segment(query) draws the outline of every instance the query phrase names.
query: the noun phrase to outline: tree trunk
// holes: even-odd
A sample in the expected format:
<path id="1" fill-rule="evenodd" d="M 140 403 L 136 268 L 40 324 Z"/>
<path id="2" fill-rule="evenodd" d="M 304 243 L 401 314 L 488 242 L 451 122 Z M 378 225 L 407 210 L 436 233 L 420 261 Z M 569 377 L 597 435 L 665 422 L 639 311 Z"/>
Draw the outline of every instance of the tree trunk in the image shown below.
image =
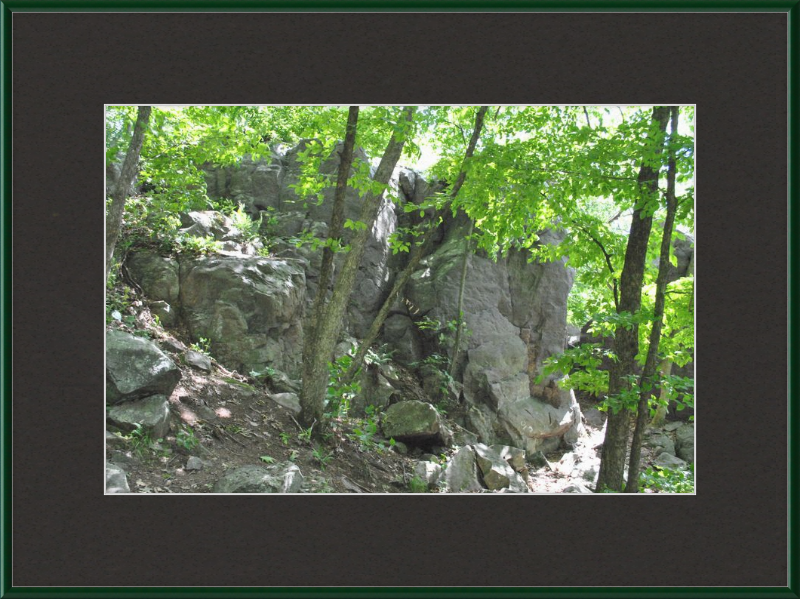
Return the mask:
<path id="1" fill-rule="evenodd" d="M 340 162 L 329 229 L 329 240 L 339 241 L 343 232 L 345 209 L 345 194 L 353 158 L 355 143 L 359 110 L 358 105 L 349 108 L 345 139 L 340 156 Z M 304 363 L 309 359 L 316 345 L 316 325 L 324 308 L 327 291 L 332 277 L 334 252 L 327 244 L 323 250 L 317 295 L 314 300 L 310 316 L 305 326 Z"/>
<path id="2" fill-rule="evenodd" d="M 429 253 L 440 221 L 447 213 L 466 179 L 466 164 L 472 157 L 478 141 L 488 107 L 483 105 L 477 112 L 474 129 L 463 160 L 461 169 L 448 199 L 443 206 L 439 208 L 430 223 L 429 228 L 423 238 L 421 244 L 416 247 L 408 263 L 401 273 L 396 276 L 393 286 L 378 312 L 362 341 L 356 354 L 343 378 L 346 383 L 352 381 L 361 366 L 366 353 L 377 338 L 381 328 L 388 315 L 395 300 L 415 270 L 422 258 Z"/>
<path id="3" fill-rule="evenodd" d="M 467 272 L 469 263 L 471 235 L 474 229 L 474 222 L 471 220 L 468 234 L 464 242 L 464 253 L 460 278 L 458 299 L 457 304 L 457 326 L 453 349 L 453 354 L 449 369 L 450 378 L 454 377 L 457 366 L 461 341 L 463 332 L 463 302 Z"/>
<path id="4" fill-rule="evenodd" d="M 677 209 L 675 190 L 676 167 L 674 150 L 670 149 L 667 177 L 667 190 L 666 195 L 667 209 L 661 243 L 655 296 L 653 320 L 649 341 L 649 345 L 644 367 L 639 381 L 640 393 L 637 409 L 637 419 L 632 441 L 629 464 L 629 471 L 625 493 L 637 493 L 639 489 L 639 471 L 642 440 L 649 413 L 649 405 L 656 374 L 665 303 L 665 292 L 667 286 L 670 262 L 669 262 L 674 222 Z M 677 107 L 671 107 L 671 142 L 677 133 Z"/>
<path id="5" fill-rule="evenodd" d="M 620 281 L 620 299 L 618 313 L 638 314 L 641 304 L 641 295 L 648 242 L 652 226 L 652 215 L 646 206 L 658 189 L 659 168 L 654 168 L 643 160 L 638 177 L 639 197 L 633 214 Z M 624 470 L 630 426 L 629 413 L 626 409 L 621 409 L 615 414 L 609 411 L 605 438 L 601 455 L 601 462 L 596 491 L 601 492 L 605 490 L 622 491 L 624 482 Z M 626 377 L 634 372 L 634 364 L 638 349 L 638 326 L 634 324 L 628 328 L 621 326 L 616 327 L 613 349 L 617 359 L 609 368 L 609 396 L 618 395 L 629 387 Z M 669 111 L 668 107 L 654 107 L 652 117 L 662 134 L 666 128 Z M 662 147 L 660 140 L 650 138 L 654 143 L 654 153 L 660 154 Z"/>
<path id="6" fill-rule="evenodd" d="M 114 251 L 120 232 L 123 214 L 128 191 L 137 174 L 139 157 L 143 143 L 144 135 L 151 111 L 151 106 L 139 106 L 137 117 L 129 148 L 122 166 L 120 174 L 112 192 L 112 202 L 106 220 L 106 247 L 105 276 L 107 280 L 112 263 Z"/>
<path id="7" fill-rule="evenodd" d="M 322 304 L 314 324 L 314 338 L 304 343 L 303 379 L 300 400 L 302 409 L 300 417 L 304 426 L 310 427 L 318 424 L 317 432 L 324 428 L 323 410 L 329 375 L 328 368 L 344 318 L 348 300 L 353 288 L 358 268 L 363 255 L 368 237 L 375 222 L 384 194 L 366 194 L 362 207 L 360 221 L 366 224 L 365 228 L 355 231 L 341 271 L 337 277 L 331 297 L 326 306 Z M 375 174 L 373 180 L 383 185 L 387 185 L 401 154 L 405 140 L 405 133 L 395 132 L 392 136 Z M 412 119 L 416 108 L 407 107 L 404 119 L 408 124 Z M 325 290 L 320 288 L 317 294 L 324 294 Z M 306 352 L 305 345 L 311 345 Z"/>
<path id="8" fill-rule="evenodd" d="M 665 420 L 668 409 L 667 390 L 662 385 L 660 392 L 660 400 L 654 416 L 650 424 L 651 427 L 659 427 L 663 425 Z M 661 364 L 659 370 L 662 379 L 671 374 L 673 362 L 669 359 L 664 359 Z"/>

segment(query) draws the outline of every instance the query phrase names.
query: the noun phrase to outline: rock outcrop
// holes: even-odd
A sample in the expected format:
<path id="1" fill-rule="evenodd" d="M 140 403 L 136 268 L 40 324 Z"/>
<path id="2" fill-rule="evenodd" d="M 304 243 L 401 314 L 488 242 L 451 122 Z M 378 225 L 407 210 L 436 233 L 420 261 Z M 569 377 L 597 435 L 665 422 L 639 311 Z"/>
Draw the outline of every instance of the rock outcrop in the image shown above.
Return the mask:
<path id="1" fill-rule="evenodd" d="M 453 355 L 453 346 L 441 343 L 438 330 L 457 319 L 461 266 L 469 221 L 463 214 L 444 223 L 432 252 L 424 258 L 383 326 L 382 339 L 396 361 L 416 371 L 431 402 L 442 391 L 450 403 L 465 403 L 463 425 L 483 443 L 511 445 L 532 452 L 574 442 L 581 430 L 580 410 L 572 394 L 558 389 L 552 378 L 536 383 L 544 359 L 564 349 L 566 334 L 566 303 L 573 275 L 563 262 L 529 262 L 529 253 L 515 250 L 495 260 L 479 252 L 469 256 L 463 308 L 466 334 L 452 382 L 441 374 Z M 298 197 L 294 186 L 301 176 L 300 154 L 314 142 L 307 140 L 288 150 L 276 146 L 272 155 L 257 162 L 245 157 L 238 166 L 206 170 L 209 196 L 240 202 L 254 218 L 262 217 L 262 233 L 268 234 L 272 257 L 254 256 L 245 243 L 211 256 L 169 258 L 146 252 L 135 252 L 128 260 L 128 272 L 156 308 L 173 322 L 185 326 L 194 340 L 209 339 L 212 354 L 223 366 L 243 373 L 273 369 L 296 379 L 300 369 L 304 319 L 310 302 L 318 291 L 317 286 L 321 252 L 295 243 L 304 232 L 324 239 L 332 207 L 333 187 L 323 190 L 320 201 Z M 349 304 L 343 335 L 360 340 L 382 304 L 396 273 L 406 265 L 407 254 L 392 255 L 388 240 L 397 227 L 414 225 L 423 217 L 397 208 L 386 198 L 373 228 Z M 231 243 L 242 242 L 230 219 L 206 211 L 184 215 L 182 234 L 206 236 Z M 381 374 L 364 381 L 366 390 L 356 404 L 393 408 L 387 404 L 420 397 L 406 397 L 402 388 Z M 397 171 L 397 195 L 401 203 L 419 204 L 441 187 L 406 169 Z M 345 198 L 345 217 L 358 220 L 362 200 L 357 190 L 349 188 Z M 322 175 L 336 174 L 340 156 L 335 149 L 319 168 Z M 556 232 L 543 231 L 539 244 L 558 244 L 562 238 Z M 356 153 L 353 170 L 371 164 L 361 149 Z"/>
<path id="2" fill-rule="evenodd" d="M 180 371 L 173 361 L 152 342 L 146 339 L 119 330 L 109 330 L 106 334 L 106 398 L 108 403 L 113 404 L 140 399 L 155 395 L 169 396 L 181 378 Z"/>

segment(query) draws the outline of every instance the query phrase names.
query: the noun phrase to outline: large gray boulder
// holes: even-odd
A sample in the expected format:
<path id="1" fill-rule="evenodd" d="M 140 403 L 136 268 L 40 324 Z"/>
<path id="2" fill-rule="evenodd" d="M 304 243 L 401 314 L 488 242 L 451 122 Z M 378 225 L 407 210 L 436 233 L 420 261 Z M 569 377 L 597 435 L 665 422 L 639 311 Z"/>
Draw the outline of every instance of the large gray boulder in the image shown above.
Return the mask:
<path id="1" fill-rule="evenodd" d="M 530 454 L 539 451 L 547 452 L 558 447 L 561 440 L 574 444 L 582 430 L 581 416 L 579 407 L 572 391 L 563 393 L 564 401 L 556 407 L 529 396 L 521 396 L 513 400 L 503 402 L 497 412 L 497 416 L 510 437 L 513 445 L 524 449 Z"/>
<path id="2" fill-rule="evenodd" d="M 141 400 L 129 401 L 112 406 L 107 411 L 107 422 L 126 432 L 130 432 L 136 429 L 139 424 L 148 435 L 154 441 L 165 437 L 169 431 L 170 423 L 170 415 L 168 399 L 165 395 L 156 395 Z"/>
<path id="3" fill-rule="evenodd" d="M 240 231 L 234 226 L 232 220 L 223 214 L 216 211 L 209 210 L 205 211 L 193 211 L 179 215 L 184 228 L 179 233 L 186 236 L 199 237 L 210 237 L 218 241 L 227 241 L 240 240 L 242 235 Z"/>
<path id="4" fill-rule="evenodd" d="M 126 266 L 132 278 L 142 289 L 150 301 L 163 301 L 173 308 L 177 306 L 180 294 L 180 267 L 178 261 L 174 258 L 161 256 L 153 252 L 147 251 L 131 252 L 126 261 Z"/>
<path id="5" fill-rule="evenodd" d="M 215 484 L 214 493 L 296 493 L 300 491 L 304 478 L 297 465 L 290 462 L 283 462 L 277 464 L 266 466 L 249 465 L 238 468 L 228 473 Z"/>
<path id="6" fill-rule="evenodd" d="M 467 492 L 482 492 L 484 488 L 481 483 L 479 478 L 475 452 L 471 447 L 465 446 L 460 449 L 450 460 L 447 464 L 445 471 L 445 478 L 447 485 L 448 492 L 454 493 Z"/>
<path id="7" fill-rule="evenodd" d="M 431 444 L 448 445 L 452 435 L 445 427 L 440 415 L 432 405 L 419 401 L 414 400 L 395 403 L 387 409 L 381 423 L 382 432 L 387 438 L 391 438 L 411 444 Z"/>
<path id="8" fill-rule="evenodd" d="M 218 361 L 228 368 L 242 372 L 261 371 L 267 366 L 292 374 L 299 370 L 302 347 L 302 320 L 305 304 L 305 281 L 303 269 L 294 261 L 260 257 L 246 257 L 210 256 L 190 260 L 182 264 L 180 293 L 183 319 L 194 339 L 205 338 L 211 341 L 211 352 Z"/>
<path id="9" fill-rule="evenodd" d="M 124 401 L 129 401 L 155 395 L 170 396 L 181 377 L 180 369 L 154 342 L 119 330 L 108 330 L 106 334 L 106 399 L 109 404 L 115 404 Z"/>

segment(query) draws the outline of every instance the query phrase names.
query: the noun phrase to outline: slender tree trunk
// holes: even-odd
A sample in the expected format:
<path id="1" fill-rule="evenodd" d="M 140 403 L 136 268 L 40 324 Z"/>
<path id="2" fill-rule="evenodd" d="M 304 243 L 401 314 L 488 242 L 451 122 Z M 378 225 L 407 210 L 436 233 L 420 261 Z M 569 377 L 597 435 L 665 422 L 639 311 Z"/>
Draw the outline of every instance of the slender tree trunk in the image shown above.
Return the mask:
<path id="1" fill-rule="evenodd" d="M 395 300 L 415 270 L 422 258 L 429 253 L 440 221 L 447 213 L 466 179 L 466 164 L 472 157 L 478 141 L 488 107 L 483 105 L 477 112 L 474 129 L 465 154 L 461 169 L 451 191 L 449 198 L 442 207 L 437 210 L 421 243 L 414 250 L 408 263 L 402 272 L 396 276 L 393 286 L 378 312 L 362 341 L 356 354 L 343 378 L 347 382 L 351 382 L 362 365 L 365 354 L 377 338 L 381 328 L 389 313 Z"/>
<path id="2" fill-rule="evenodd" d="M 641 305 L 641 295 L 648 242 L 652 226 L 652 215 L 646 205 L 657 192 L 660 168 L 654 168 L 643 160 L 638 179 L 640 195 L 633 214 L 620 281 L 619 313 L 637 314 Z M 624 471 L 630 427 L 629 412 L 621 408 L 616 414 L 609 410 L 596 491 L 610 490 L 622 492 L 624 481 Z M 614 349 L 617 359 L 609 368 L 609 396 L 617 395 L 629 387 L 626 377 L 634 372 L 634 364 L 638 349 L 638 326 L 634 324 L 628 328 L 619 325 L 615 331 Z M 668 107 L 654 107 L 652 117 L 662 134 L 666 128 L 669 111 Z M 654 152 L 659 155 L 663 145 L 655 138 Z"/>
<path id="3" fill-rule="evenodd" d="M 365 228 L 354 232 L 350 250 L 347 254 L 340 272 L 336 279 L 331 297 L 327 304 L 321 307 L 314 324 L 314 338 L 304 343 L 303 379 L 300 400 L 302 410 L 300 416 L 304 426 L 312 427 L 317 423 L 317 433 L 325 426 L 323 418 L 324 403 L 328 382 L 328 364 L 333 354 L 336 342 L 342 326 L 348 301 L 354 285 L 358 267 L 362 259 L 368 237 L 376 219 L 384 193 L 379 194 L 367 194 L 363 202 L 360 221 L 366 224 Z M 387 184 L 401 154 L 405 141 L 405 133 L 396 132 L 392 136 L 375 174 L 373 180 L 383 185 Z M 405 111 L 404 121 L 410 122 L 415 111 L 415 107 L 407 107 Z M 307 352 L 304 346 L 310 342 L 311 346 Z M 326 292 L 320 288 L 318 294 Z"/>
<path id="4" fill-rule="evenodd" d="M 667 190 L 666 195 L 667 209 L 661 244 L 655 296 L 653 320 L 649 341 L 649 345 L 644 367 L 640 379 L 640 395 L 637 408 L 637 419 L 632 441 L 629 464 L 629 473 L 625 490 L 626 493 L 637 493 L 640 487 L 638 483 L 642 441 L 649 413 L 649 405 L 656 374 L 665 303 L 665 293 L 667 285 L 670 264 L 669 260 L 674 222 L 677 209 L 675 190 L 676 167 L 674 150 L 670 149 L 667 176 Z M 677 132 L 678 107 L 672 107 L 670 141 L 672 141 Z"/>
<path id="5" fill-rule="evenodd" d="M 663 425 L 665 420 L 668 409 L 667 391 L 662 385 L 660 392 L 660 400 L 654 416 L 650 424 L 651 427 L 659 427 Z M 673 362 L 669 359 L 664 359 L 661 363 L 659 370 L 662 379 L 671 374 Z"/>
<path id="6" fill-rule="evenodd" d="M 329 229 L 329 239 L 337 241 L 342 237 L 345 211 L 345 194 L 353 158 L 357 128 L 359 106 L 351 106 L 349 110 L 344 143 L 340 156 L 340 162 Z M 316 324 L 324 310 L 326 293 L 332 277 L 334 252 L 329 246 L 324 246 L 319 278 L 318 290 L 312 306 L 311 313 L 305 327 L 304 364 L 309 359 L 316 346 Z"/>
<path id="7" fill-rule="evenodd" d="M 151 111 L 151 106 L 139 106 L 137 117 L 129 148 L 122 166 L 120 174 L 112 192 L 112 202 L 106 220 L 106 248 L 105 275 L 107 280 L 112 263 L 114 251 L 120 232 L 124 209 L 129 189 L 137 175 L 139 159 L 145 132 Z"/>
<path id="8" fill-rule="evenodd" d="M 457 318 L 458 318 L 453 350 L 453 354 L 450 365 L 449 374 L 451 378 L 454 376 L 458 361 L 459 353 L 463 330 L 463 302 L 467 272 L 469 261 L 471 236 L 474 229 L 474 221 L 470 221 L 469 231 L 464 242 L 464 253 L 460 278 L 458 299 L 457 304 Z"/>

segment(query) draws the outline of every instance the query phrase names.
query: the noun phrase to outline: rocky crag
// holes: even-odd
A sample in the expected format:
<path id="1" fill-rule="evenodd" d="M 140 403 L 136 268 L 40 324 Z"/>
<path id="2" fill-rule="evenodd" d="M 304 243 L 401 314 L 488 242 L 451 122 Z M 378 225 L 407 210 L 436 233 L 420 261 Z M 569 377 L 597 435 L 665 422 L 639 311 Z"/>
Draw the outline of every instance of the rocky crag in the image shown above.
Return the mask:
<path id="1" fill-rule="evenodd" d="M 379 344 L 387 359 L 363 369 L 361 395 L 353 400 L 353 411 L 362 412 L 369 404 L 384 414 L 383 433 L 412 448 L 462 447 L 451 459 L 484 474 L 469 479 L 485 489 L 489 480 L 508 481 L 498 488 L 521 489 L 517 468 L 503 466 L 518 449 L 527 459 L 577 444 L 583 432 L 581 410 L 572 392 L 560 390 L 550 378 L 537 382 L 544 359 L 563 350 L 567 339 L 566 306 L 573 275 L 563 262 L 529 262 L 527 253 L 512 252 L 495 260 L 479 252 L 469 256 L 463 303 L 466 337 L 452 378 L 443 374 L 453 353 L 452 335 L 441 335 L 458 316 L 458 294 L 468 220 L 462 215 L 444 222 L 433 250 L 423 260 L 385 322 Z M 305 143 L 255 162 L 246 158 L 236 167 L 207 170 L 208 196 L 241 203 L 252 217 L 261 220 L 261 232 L 270 249 L 266 256 L 260 241 L 247 241 L 229 218 L 215 211 L 182 214 L 182 235 L 212 238 L 220 242 L 220 251 L 206 256 L 162 255 L 151 249 L 132 249 L 123 270 L 149 310 L 166 329 L 181 335 L 186 343 L 208 340 L 215 367 L 238 376 L 269 371 L 272 396 L 283 395 L 283 404 L 295 409 L 303 339 L 303 322 L 317 289 L 321 252 L 295 242 L 306 231 L 325 239 L 333 192 L 327 189 L 321 202 L 305 202 L 292 190 L 301 173 L 297 157 Z M 388 237 L 400 226 L 408 226 L 419 213 L 405 213 L 403 203 L 420 204 L 436 187 L 411 170 L 399 169 L 395 177 L 396 201 L 385 199 L 370 238 L 351 299 L 338 353 L 343 353 L 363 337 L 408 255 L 391 253 Z M 117 414 L 130 404 L 145 408 L 158 433 L 164 433 L 164 405 L 179 384 L 163 357 L 164 345 L 143 350 L 135 337 L 112 329 L 107 340 L 109 424 L 127 431 L 139 416 Z M 161 384 L 141 389 L 138 364 L 149 371 L 164 369 Z M 357 220 L 361 201 L 354 189 L 346 194 L 346 217 Z M 337 151 L 321 166 L 323 174 L 334 174 L 339 166 Z M 540 243 L 559 244 L 559 235 L 543 231 Z M 128 358 L 138 351 L 149 355 L 147 364 Z M 441 421 L 442 400 L 449 407 L 447 421 Z M 293 474 L 291 489 L 301 488 Z M 433 476 L 424 465 L 423 480 Z M 363 151 L 355 159 L 369 161 Z M 451 481 L 450 491 L 463 483 Z"/>

